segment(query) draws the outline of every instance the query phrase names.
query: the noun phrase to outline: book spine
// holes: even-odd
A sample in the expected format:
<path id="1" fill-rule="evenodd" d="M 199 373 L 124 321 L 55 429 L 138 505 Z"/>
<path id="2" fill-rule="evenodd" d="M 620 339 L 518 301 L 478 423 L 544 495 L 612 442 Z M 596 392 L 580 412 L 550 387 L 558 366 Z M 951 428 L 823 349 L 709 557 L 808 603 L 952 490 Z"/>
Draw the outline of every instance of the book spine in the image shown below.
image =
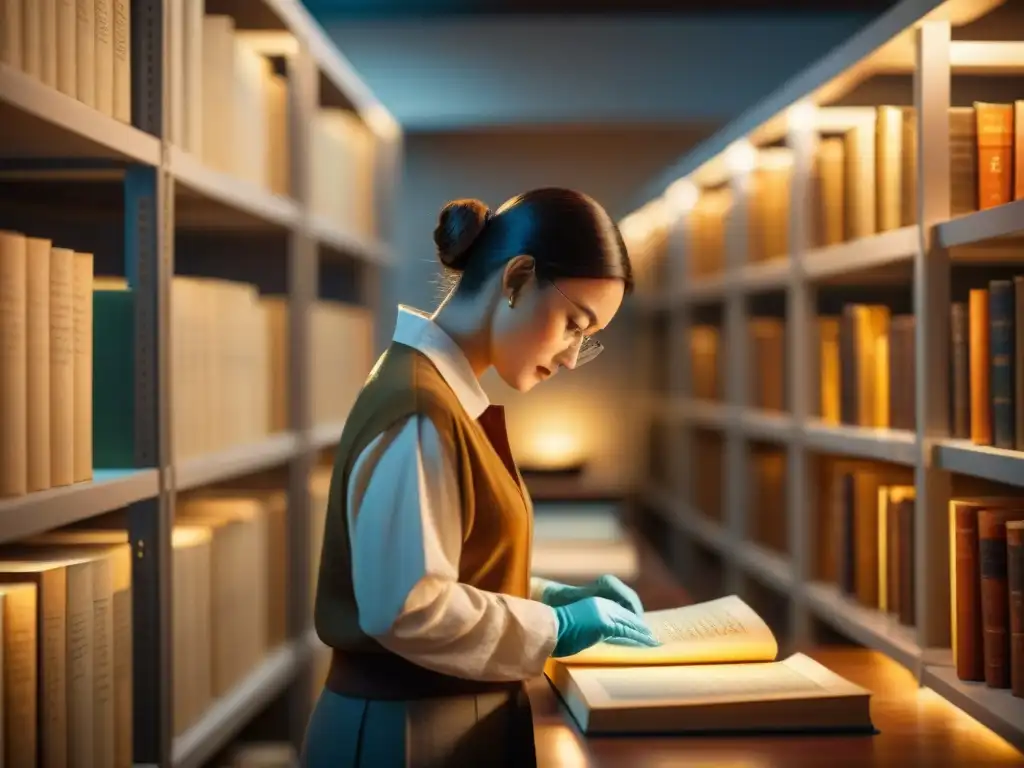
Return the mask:
<path id="1" fill-rule="evenodd" d="M 989 332 L 989 297 L 987 289 L 971 289 L 969 296 L 969 343 L 971 422 L 971 441 L 979 445 L 992 445 L 991 416 L 991 396 L 989 378 L 990 337 Z"/>
<path id="2" fill-rule="evenodd" d="M 971 421 L 970 402 L 970 370 L 968 346 L 968 319 L 967 304 L 960 302 L 952 304 L 950 317 L 951 339 L 950 359 L 951 371 L 951 419 L 952 437 L 960 439 L 969 439 L 971 435 L 970 428 Z"/>
<path id="3" fill-rule="evenodd" d="M 1014 387 L 1013 391 L 1015 436 L 1015 450 L 1024 451 L 1024 276 L 1017 276 L 1013 278 L 1014 292 L 1014 344 L 1013 365 Z"/>
<path id="4" fill-rule="evenodd" d="M 990 378 L 992 425 L 992 442 L 995 447 L 1012 450 L 1015 444 L 1014 385 L 1013 377 L 1015 344 L 1014 339 L 1014 289 L 1011 280 L 992 280 L 989 284 L 989 298 Z"/>
<path id="5" fill-rule="evenodd" d="M 840 380 L 840 417 L 843 424 L 852 425 L 857 425 L 858 421 L 859 400 L 858 395 L 858 371 L 856 349 L 856 314 L 854 305 L 845 305 L 840 319 L 839 338 Z"/>
<path id="6" fill-rule="evenodd" d="M 959 216 L 976 210 L 978 198 L 978 152 L 975 111 L 973 107 L 955 107 L 950 109 L 950 216 Z"/>
<path id="7" fill-rule="evenodd" d="M 839 516 L 839 524 L 837 528 L 839 535 L 839 548 L 838 552 L 839 568 L 839 588 L 844 594 L 853 595 L 856 591 L 855 513 L 856 491 L 856 479 L 854 474 L 847 473 L 842 476 L 842 485 L 841 502 L 838 510 Z"/>
<path id="8" fill-rule="evenodd" d="M 1007 524 L 1007 580 L 1009 596 L 1010 649 L 1011 687 L 1012 696 L 1024 698 L 1024 522 L 1014 521 Z"/>
<path id="9" fill-rule="evenodd" d="M 954 509 L 954 556 L 956 631 L 955 644 L 956 652 L 954 661 L 958 678 L 967 681 L 984 681 L 983 631 L 982 627 L 977 509 L 961 505 Z"/>
<path id="10" fill-rule="evenodd" d="M 916 621 L 915 572 L 913 565 L 915 500 L 911 498 L 903 498 L 896 504 L 896 512 L 898 531 L 897 535 L 899 555 L 898 554 L 899 571 L 898 582 L 899 588 L 897 616 L 900 624 L 913 627 Z"/>
<path id="11" fill-rule="evenodd" d="M 1005 516 L 997 511 L 983 509 L 978 513 L 982 619 L 983 627 L 983 647 L 986 685 L 993 688 L 1008 688 L 1010 682 L 1008 620 L 1007 564 Z"/>
<path id="12" fill-rule="evenodd" d="M 1005 204 L 1012 199 L 1013 141 L 1013 104 L 989 104 L 977 102 L 975 106 L 978 153 L 978 207 L 983 210 Z"/>

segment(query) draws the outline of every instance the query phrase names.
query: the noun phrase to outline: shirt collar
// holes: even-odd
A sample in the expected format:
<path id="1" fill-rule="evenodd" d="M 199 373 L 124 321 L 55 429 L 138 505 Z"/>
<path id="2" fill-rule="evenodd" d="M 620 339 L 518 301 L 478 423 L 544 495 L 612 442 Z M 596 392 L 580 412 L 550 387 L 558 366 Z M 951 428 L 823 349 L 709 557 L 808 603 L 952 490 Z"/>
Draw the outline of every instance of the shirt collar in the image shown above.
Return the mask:
<path id="1" fill-rule="evenodd" d="M 425 312 L 403 305 L 399 305 L 393 341 L 413 348 L 425 355 L 434 365 L 451 388 L 470 417 L 477 420 L 491 403 L 461 349 L 453 339 L 447 334 Z"/>

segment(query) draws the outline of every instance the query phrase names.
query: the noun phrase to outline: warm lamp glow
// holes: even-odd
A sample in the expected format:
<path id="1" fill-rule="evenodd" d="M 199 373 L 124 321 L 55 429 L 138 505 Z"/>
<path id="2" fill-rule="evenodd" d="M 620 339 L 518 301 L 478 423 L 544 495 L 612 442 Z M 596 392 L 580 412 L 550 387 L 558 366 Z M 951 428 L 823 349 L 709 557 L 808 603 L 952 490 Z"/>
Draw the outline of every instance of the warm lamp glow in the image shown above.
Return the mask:
<path id="1" fill-rule="evenodd" d="M 741 140 L 734 143 L 727 148 L 725 155 L 725 161 L 727 166 L 734 175 L 744 175 L 749 173 L 754 170 L 757 164 L 757 150 L 748 140 Z"/>
<path id="2" fill-rule="evenodd" d="M 789 110 L 787 114 L 788 129 L 792 133 L 806 134 L 816 129 L 817 125 L 817 107 L 813 102 L 805 101 L 801 101 L 794 104 Z"/>
<path id="3" fill-rule="evenodd" d="M 670 212 L 679 215 L 690 211 L 696 204 L 699 198 L 699 190 L 695 184 L 688 179 L 684 178 L 676 181 L 667 188 L 664 194 L 664 201 Z"/>
<path id="4" fill-rule="evenodd" d="M 563 429 L 546 430 L 542 429 L 536 432 L 533 437 L 530 454 L 530 464 L 544 470 L 555 470 L 567 468 L 580 464 L 583 460 L 583 452 L 578 437 L 574 432 Z"/>

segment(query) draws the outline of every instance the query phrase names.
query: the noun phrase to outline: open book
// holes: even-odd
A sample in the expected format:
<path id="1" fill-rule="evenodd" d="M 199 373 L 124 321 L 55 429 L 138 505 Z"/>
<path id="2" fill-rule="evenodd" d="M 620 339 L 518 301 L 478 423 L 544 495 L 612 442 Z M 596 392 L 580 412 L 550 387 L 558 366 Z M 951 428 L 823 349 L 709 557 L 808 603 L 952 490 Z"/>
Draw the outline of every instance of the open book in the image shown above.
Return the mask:
<path id="1" fill-rule="evenodd" d="M 873 731 L 869 706 L 870 692 L 840 677 L 806 655 L 796 654 L 783 661 L 775 661 L 779 646 L 771 630 L 759 616 L 736 595 L 703 603 L 645 614 L 645 620 L 663 645 L 655 648 L 637 648 L 601 643 L 573 656 L 550 660 L 545 671 L 584 734 L 767 731 Z"/>

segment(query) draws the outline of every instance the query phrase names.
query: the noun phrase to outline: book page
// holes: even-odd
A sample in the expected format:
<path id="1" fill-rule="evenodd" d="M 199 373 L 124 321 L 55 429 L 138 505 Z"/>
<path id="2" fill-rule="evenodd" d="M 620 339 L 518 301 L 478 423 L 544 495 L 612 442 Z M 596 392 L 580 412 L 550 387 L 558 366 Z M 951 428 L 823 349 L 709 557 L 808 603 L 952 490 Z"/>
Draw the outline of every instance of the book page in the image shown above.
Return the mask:
<path id="1" fill-rule="evenodd" d="M 577 654 L 555 661 L 569 665 L 591 664 L 633 666 L 655 664 L 688 664 L 769 661 L 775 660 L 778 650 L 776 639 L 770 629 L 758 615 L 737 596 L 732 595 L 703 603 L 647 613 L 644 618 L 654 635 L 663 645 L 652 648 L 638 648 L 614 644 L 610 642 L 600 643 Z"/>
<path id="2" fill-rule="evenodd" d="M 639 670 L 622 668 L 602 671 L 597 681 L 610 700 L 633 702 L 675 700 L 690 702 L 713 700 L 739 700 L 746 701 L 768 697 L 799 695 L 803 697 L 817 695 L 826 691 L 819 684 L 783 663 L 777 662 L 701 665 Z"/>
<path id="3" fill-rule="evenodd" d="M 579 667 L 567 671 L 590 707 L 609 708 L 637 705 L 701 706 L 741 702 L 770 701 L 868 695 L 867 691 L 837 675 L 804 654 L 795 654 L 780 662 L 743 663 L 647 668 L 621 668 Z"/>

